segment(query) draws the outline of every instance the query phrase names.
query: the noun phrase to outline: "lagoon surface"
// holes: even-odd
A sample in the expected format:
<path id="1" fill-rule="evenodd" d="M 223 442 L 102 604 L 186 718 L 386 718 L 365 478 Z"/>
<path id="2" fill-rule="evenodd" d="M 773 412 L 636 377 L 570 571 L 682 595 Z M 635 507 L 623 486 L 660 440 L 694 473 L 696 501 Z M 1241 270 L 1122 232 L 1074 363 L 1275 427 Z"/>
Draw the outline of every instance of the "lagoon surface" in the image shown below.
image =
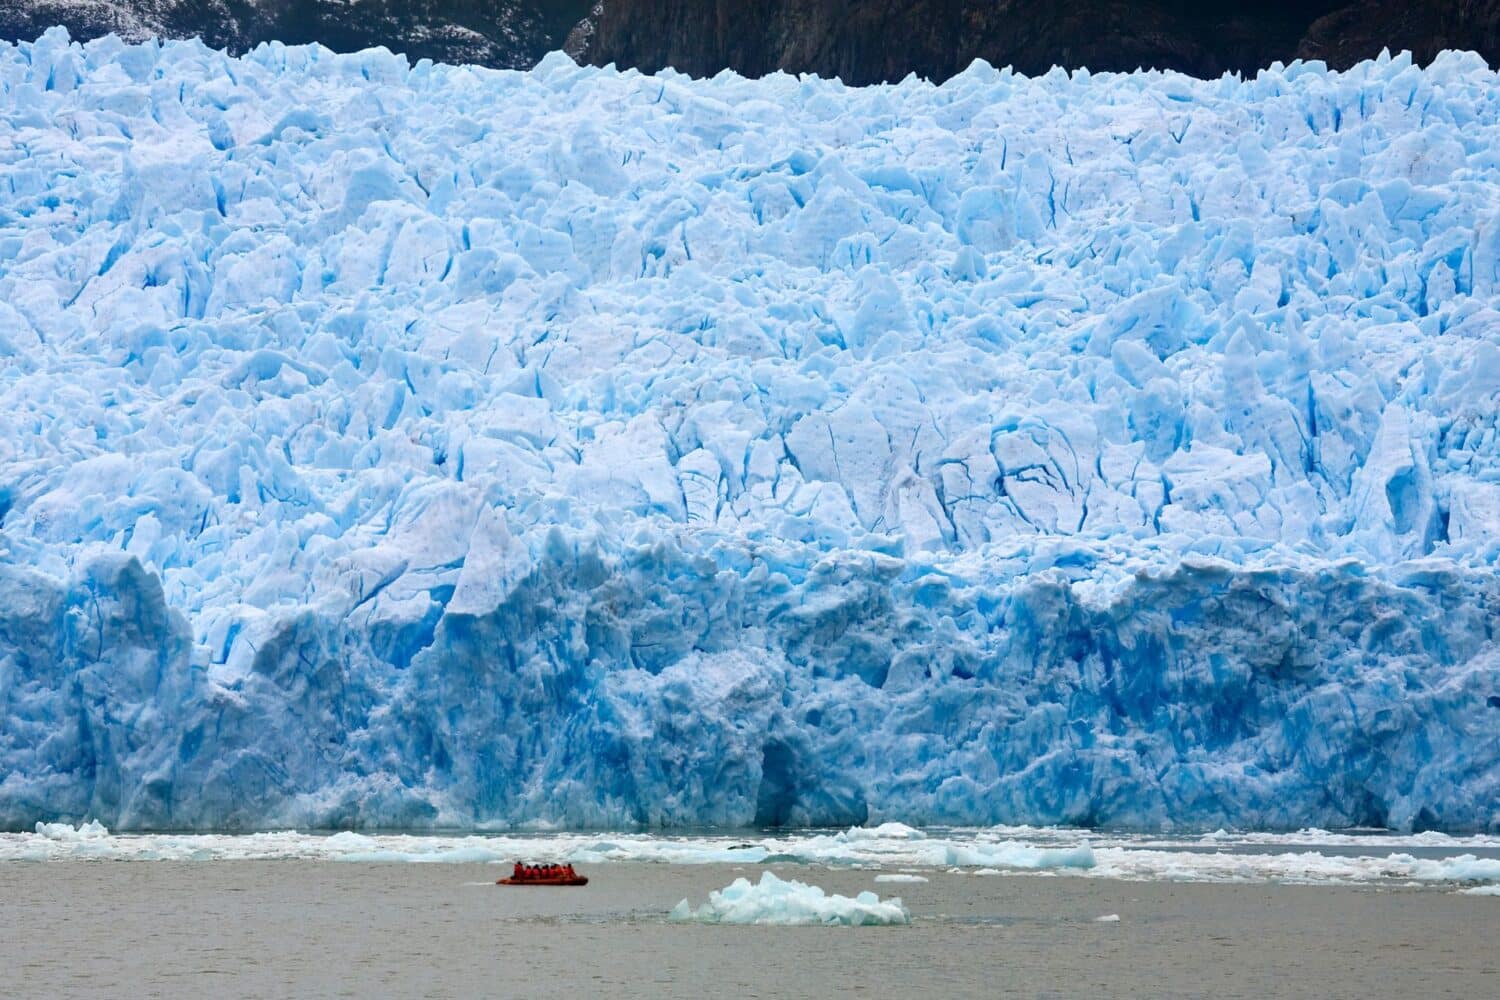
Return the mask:
<path id="1" fill-rule="evenodd" d="M 1461 894 L 1453 884 L 1294 885 L 1269 882 L 1134 881 L 1056 873 L 990 875 L 922 867 L 926 882 L 876 883 L 877 870 L 813 865 L 614 863 L 589 866 L 586 889 L 505 889 L 492 883 L 506 868 L 492 863 L 391 864 L 292 859 L 272 861 L 59 861 L 0 863 L 0 994 L 97 996 L 709 996 L 1260 996 L 1500 996 L 1500 957 L 1494 948 L 1500 898 Z M 683 897 L 700 904 L 710 891 L 766 869 L 849 896 L 867 890 L 903 897 L 914 921 L 906 927 L 862 928 L 685 925 L 668 923 L 666 913 Z"/>

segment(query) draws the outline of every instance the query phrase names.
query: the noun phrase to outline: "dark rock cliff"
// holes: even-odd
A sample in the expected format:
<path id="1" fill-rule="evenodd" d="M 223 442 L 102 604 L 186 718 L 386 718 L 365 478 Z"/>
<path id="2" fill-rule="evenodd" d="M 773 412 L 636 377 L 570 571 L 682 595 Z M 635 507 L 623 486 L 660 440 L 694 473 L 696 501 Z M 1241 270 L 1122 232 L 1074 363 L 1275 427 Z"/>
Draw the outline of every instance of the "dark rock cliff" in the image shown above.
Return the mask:
<path id="1" fill-rule="evenodd" d="M 1445 48 L 1474 48 L 1494 63 L 1500 54 L 1500 0 L 1431 0 L 1427 2 L 1296 0 L 1193 2 L 1186 0 L 1078 0 L 1068 3 L 1036 0 L 603 0 L 572 35 L 568 50 L 581 60 L 654 70 L 668 65 L 694 75 L 709 75 L 727 67 L 752 76 L 780 69 L 838 77 L 859 84 L 899 79 L 909 73 L 944 80 L 979 58 L 1035 75 L 1055 65 L 1124 71 L 1146 66 L 1212 77 L 1231 70 L 1248 74 L 1279 59 L 1322 58 L 1339 67 L 1376 54 L 1384 47 L 1412 50 L 1424 59 Z"/>
<path id="2" fill-rule="evenodd" d="M 84 40 L 112 32 L 132 41 L 154 36 L 167 38 L 200 37 L 211 46 L 239 52 L 271 39 L 295 44 L 316 41 L 342 52 L 383 45 L 414 60 L 425 57 L 444 62 L 480 64 L 500 68 L 526 68 L 556 46 L 590 6 L 585 0 L 183 0 L 0 0 L 0 39 L 29 41 L 53 25 L 64 25 L 75 39 Z"/>
<path id="3" fill-rule="evenodd" d="M 1310 25 L 1297 51 L 1298 57 L 1323 59 L 1334 66 L 1345 66 L 1377 54 L 1384 47 L 1393 51 L 1410 50 L 1419 61 L 1427 62 L 1444 49 L 1468 49 L 1482 53 L 1492 66 L 1500 64 L 1500 0 L 1371 0 L 1343 5 Z"/>

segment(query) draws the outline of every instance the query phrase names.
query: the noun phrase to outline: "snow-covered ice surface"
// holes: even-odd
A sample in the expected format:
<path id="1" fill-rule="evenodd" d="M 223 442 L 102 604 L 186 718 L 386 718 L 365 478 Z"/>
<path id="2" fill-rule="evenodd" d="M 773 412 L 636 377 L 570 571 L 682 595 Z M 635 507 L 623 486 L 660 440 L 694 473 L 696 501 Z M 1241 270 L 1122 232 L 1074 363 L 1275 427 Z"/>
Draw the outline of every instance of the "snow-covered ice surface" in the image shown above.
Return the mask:
<path id="1" fill-rule="evenodd" d="M 695 909 L 685 898 L 668 914 L 671 921 L 730 924 L 881 926 L 904 925 L 910 922 L 910 914 L 898 896 L 883 900 L 872 892 L 862 892 L 853 898 L 827 893 L 819 887 L 794 880 L 783 880 L 770 872 L 763 872 L 757 884 L 741 877 L 722 890 L 712 891 L 706 903 Z"/>
<path id="2" fill-rule="evenodd" d="M 577 67 L 556 55 L 530 73 L 488 72 L 271 44 L 236 60 L 192 43 L 72 45 L 58 32 L 0 52 L 0 828 L 97 818 L 113 829 L 458 828 L 993 822 L 1182 829 L 1376 826 L 1500 831 L 1500 659 L 1495 650 L 1500 511 L 1500 84 L 1478 57 L 1448 54 L 1424 71 L 1397 57 L 1331 75 L 1312 63 L 1209 83 L 1163 74 L 1021 78 L 980 64 L 950 82 L 853 89 L 819 79 L 651 76 Z"/>
<path id="3" fill-rule="evenodd" d="M 979 876 L 1033 874 L 1114 879 L 1362 885 L 1420 885 L 1474 887 L 1500 886 L 1500 838 L 1375 835 L 1347 838 L 1314 830 L 1285 835 L 1278 843 L 1256 838 L 1168 838 L 1035 828 L 937 829 L 925 833 L 894 825 L 837 832 L 803 831 L 780 834 L 696 835 L 558 833 L 488 836 L 275 832 L 249 835 L 113 834 L 100 824 L 38 824 L 34 833 L 0 835 L 0 862 L 81 860 L 180 861 L 307 860 L 374 863 L 492 863 L 508 865 L 518 859 L 594 865 L 636 862 L 676 864 L 790 865 L 871 869 L 875 882 L 927 882 L 919 871 L 957 871 Z"/>

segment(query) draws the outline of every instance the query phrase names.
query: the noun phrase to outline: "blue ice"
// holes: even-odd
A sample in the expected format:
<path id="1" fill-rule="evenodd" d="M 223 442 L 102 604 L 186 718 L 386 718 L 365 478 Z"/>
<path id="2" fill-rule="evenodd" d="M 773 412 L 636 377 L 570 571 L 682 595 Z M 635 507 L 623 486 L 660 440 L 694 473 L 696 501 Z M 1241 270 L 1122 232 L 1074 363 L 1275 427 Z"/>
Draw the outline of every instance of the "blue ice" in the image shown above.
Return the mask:
<path id="1" fill-rule="evenodd" d="M 780 74 L 758 81 L 578 68 L 559 55 L 522 74 L 269 44 L 235 59 L 192 42 L 76 44 L 57 32 L 0 53 L 0 828 L 99 819 L 113 830 L 907 823 L 1060 823 L 1158 829 L 1378 826 L 1500 831 L 1500 312 L 1500 81 L 1477 56 L 1447 53 L 1426 70 L 1389 56 L 1335 74 L 1315 62 L 1204 82 L 1169 74 L 1020 76 L 979 63 L 951 81 L 862 88 Z"/>

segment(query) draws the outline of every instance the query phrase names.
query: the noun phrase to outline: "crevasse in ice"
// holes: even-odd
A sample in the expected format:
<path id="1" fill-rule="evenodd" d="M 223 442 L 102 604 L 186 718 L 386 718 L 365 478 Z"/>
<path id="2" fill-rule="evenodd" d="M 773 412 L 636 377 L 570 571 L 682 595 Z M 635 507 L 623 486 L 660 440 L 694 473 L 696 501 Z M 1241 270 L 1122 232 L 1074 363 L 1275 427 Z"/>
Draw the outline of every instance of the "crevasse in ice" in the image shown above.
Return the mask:
<path id="1" fill-rule="evenodd" d="M 193 43 L 76 45 L 57 32 L 0 52 L 0 827 L 97 818 L 113 829 L 803 823 L 1076 823 L 1148 828 L 1350 826 L 1500 830 L 1500 659 L 1495 650 L 1500 511 L 1500 83 L 1477 57 L 1447 53 L 1426 71 L 1389 57 L 1335 75 L 1309 63 L 1205 83 L 1163 74 L 1018 76 L 979 64 L 950 82 L 853 89 L 821 79 L 654 76 L 579 68 L 557 55 L 530 73 L 500 73 L 270 44 L 236 60 Z"/>

